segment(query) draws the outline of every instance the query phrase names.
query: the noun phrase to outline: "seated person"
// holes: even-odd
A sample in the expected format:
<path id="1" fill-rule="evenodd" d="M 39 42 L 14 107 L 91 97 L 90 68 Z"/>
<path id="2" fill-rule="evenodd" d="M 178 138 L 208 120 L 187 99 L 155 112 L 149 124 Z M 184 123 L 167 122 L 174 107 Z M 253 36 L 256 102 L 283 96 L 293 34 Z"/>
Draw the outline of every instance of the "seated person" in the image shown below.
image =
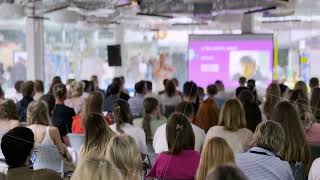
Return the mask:
<path id="1" fill-rule="evenodd" d="M 195 145 L 194 149 L 200 153 L 201 149 L 204 139 L 206 135 L 204 130 L 193 124 L 191 122 L 194 115 L 194 109 L 192 103 L 188 102 L 180 102 L 176 108 L 176 112 L 184 114 L 190 123 L 194 133 L 195 137 Z M 167 141 L 166 136 L 166 129 L 167 123 L 165 123 L 157 128 L 153 138 L 153 147 L 155 151 L 156 155 L 162 152 L 168 151 Z"/>
<path id="2" fill-rule="evenodd" d="M 245 153 L 239 154 L 236 157 L 236 163 L 238 167 L 242 170 L 249 180 L 263 179 L 278 180 L 294 180 L 292 171 L 288 162 L 282 160 L 277 156 L 281 152 L 284 147 L 285 135 L 283 130 L 280 124 L 272 121 L 267 121 L 258 125 L 254 135 L 255 146 Z"/>
<path id="3" fill-rule="evenodd" d="M 245 176 L 241 170 L 233 166 L 227 165 L 223 165 L 211 170 L 207 177 L 207 180 L 247 180 L 246 176 Z"/>
<path id="4" fill-rule="evenodd" d="M 51 170 L 44 169 L 38 170 L 33 170 L 27 167 L 28 165 L 28 160 L 30 159 L 32 151 L 34 147 L 34 136 L 33 132 L 29 129 L 24 127 L 16 127 L 3 136 L 1 144 L 1 148 L 3 153 L 5 157 L 6 162 L 9 167 L 7 174 L 7 180 L 44 180 L 42 179 L 49 180 L 62 180 L 58 173 Z"/>

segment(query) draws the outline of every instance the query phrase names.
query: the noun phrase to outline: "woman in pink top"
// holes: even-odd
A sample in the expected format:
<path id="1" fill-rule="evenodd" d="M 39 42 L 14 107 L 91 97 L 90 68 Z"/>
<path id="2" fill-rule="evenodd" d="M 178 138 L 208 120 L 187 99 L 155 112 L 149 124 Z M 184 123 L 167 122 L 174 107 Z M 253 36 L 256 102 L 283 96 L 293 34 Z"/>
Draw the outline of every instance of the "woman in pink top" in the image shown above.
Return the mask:
<path id="1" fill-rule="evenodd" d="M 320 124 L 316 122 L 314 116 L 312 112 L 312 109 L 308 101 L 305 99 L 299 98 L 301 99 L 296 100 L 296 104 L 298 109 L 300 113 L 300 119 L 302 120 L 303 126 L 305 129 L 307 141 L 310 144 L 320 144 Z"/>
<path id="2" fill-rule="evenodd" d="M 193 180 L 196 174 L 200 158 L 200 154 L 194 150 L 195 138 L 192 128 L 191 124 L 183 114 L 175 113 L 169 119 L 167 123 L 166 130 L 166 135 L 168 146 L 169 151 L 159 154 L 147 176 L 147 178 L 157 178 L 163 180 L 183 180 Z"/>

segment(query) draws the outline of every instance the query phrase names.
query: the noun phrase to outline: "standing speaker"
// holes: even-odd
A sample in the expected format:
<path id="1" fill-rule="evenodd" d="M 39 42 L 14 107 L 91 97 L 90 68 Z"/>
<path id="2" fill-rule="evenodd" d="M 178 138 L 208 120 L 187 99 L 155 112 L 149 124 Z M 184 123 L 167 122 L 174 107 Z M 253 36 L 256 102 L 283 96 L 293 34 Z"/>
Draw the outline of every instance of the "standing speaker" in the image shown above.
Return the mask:
<path id="1" fill-rule="evenodd" d="M 122 66 L 121 51 L 121 46 L 119 45 L 109 45 L 111 46 L 107 46 L 108 56 L 108 60 L 109 66 Z"/>

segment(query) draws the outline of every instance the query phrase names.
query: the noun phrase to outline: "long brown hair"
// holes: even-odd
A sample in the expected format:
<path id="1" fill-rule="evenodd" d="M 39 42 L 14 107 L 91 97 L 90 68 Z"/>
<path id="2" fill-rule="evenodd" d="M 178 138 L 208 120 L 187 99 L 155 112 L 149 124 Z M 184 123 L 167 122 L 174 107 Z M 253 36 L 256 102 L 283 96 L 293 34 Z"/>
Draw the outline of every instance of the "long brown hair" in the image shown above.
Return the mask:
<path id="1" fill-rule="evenodd" d="M 122 128 L 126 122 L 132 125 L 132 117 L 129 104 L 125 101 L 121 99 L 118 99 L 113 105 L 113 114 L 116 125 L 116 130 L 121 133 L 125 133 L 124 132 L 122 129 Z"/>
<path id="2" fill-rule="evenodd" d="M 263 109 L 267 119 L 269 120 L 271 117 L 274 109 L 278 102 L 280 102 L 281 92 L 279 84 L 273 83 L 269 85 L 266 92 L 266 100 L 264 104 Z"/>
<path id="3" fill-rule="evenodd" d="M 218 123 L 219 126 L 224 126 L 225 129 L 231 131 L 236 131 L 243 128 L 246 128 L 245 111 L 242 105 L 239 100 L 235 99 L 231 99 L 224 103 L 221 110 Z"/>
<path id="4" fill-rule="evenodd" d="M 295 83 L 294 90 L 301 90 L 303 94 L 303 96 L 307 98 L 308 96 L 308 89 L 307 84 L 303 81 L 299 81 Z"/>
<path id="5" fill-rule="evenodd" d="M 184 150 L 194 150 L 195 142 L 195 136 L 191 125 L 187 118 L 182 114 L 180 113 L 175 113 L 170 116 L 166 126 L 166 137 L 169 151 L 168 152 L 169 154 L 173 154 L 175 155 L 180 153 Z"/>
<path id="6" fill-rule="evenodd" d="M 226 141 L 223 138 L 215 137 L 208 141 L 201 154 L 201 157 L 198 169 L 197 171 L 196 180 L 206 180 L 207 175 L 210 170 L 219 166 L 229 164 L 235 164 L 235 159 L 233 151 Z"/>
<path id="7" fill-rule="evenodd" d="M 90 93 L 86 100 L 84 107 L 82 111 L 82 119 L 84 120 L 86 116 L 93 113 L 97 113 L 102 115 L 103 113 L 103 105 L 104 101 L 103 96 L 100 92 L 94 92 Z"/>
<path id="8" fill-rule="evenodd" d="M 46 125 L 44 126 L 49 126 L 50 122 L 50 120 L 48 108 L 47 104 L 43 101 L 39 100 L 40 101 L 33 101 L 28 105 L 27 112 L 27 123 L 28 125 L 37 124 Z"/>
<path id="9" fill-rule="evenodd" d="M 285 134 L 285 138 L 284 147 L 280 155 L 283 159 L 291 163 L 302 162 L 305 168 L 305 171 L 307 174 L 310 161 L 310 151 L 303 128 L 302 124 L 300 120 L 299 114 L 294 105 L 287 101 L 279 102 L 274 111 L 272 116 L 272 120 L 281 124 Z"/>
<path id="10" fill-rule="evenodd" d="M 158 99 L 151 97 L 144 99 L 143 106 L 144 104 L 144 113 L 142 123 L 142 127 L 144 130 L 147 138 L 151 136 L 151 130 L 150 126 L 151 114 L 156 110 L 159 105 Z"/>
<path id="11" fill-rule="evenodd" d="M 165 84 L 165 92 L 168 97 L 172 97 L 176 95 L 176 87 L 175 83 L 171 80 L 168 80 Z"/>
<path id="12" fill-rule="evenodd" d="M 313 113 L 316 118 L 320 118 L 320 88 L 314 88 L 312 92 L 310 104 L 312 108 Z"/>
<path id="13" fill-rule="evenodd" d="M 90 157 L 101 158 L 105 158 L 106 156 L 106 147 L 108 144 L 111 138 L 114 134 L 113 132 L 105 122 L 104 117 L 100 114 L 95 113 L 91 113 L 84 117 L 85 140 L 83 148 L 81 152 L 82 156 L 92 158 Z"/>

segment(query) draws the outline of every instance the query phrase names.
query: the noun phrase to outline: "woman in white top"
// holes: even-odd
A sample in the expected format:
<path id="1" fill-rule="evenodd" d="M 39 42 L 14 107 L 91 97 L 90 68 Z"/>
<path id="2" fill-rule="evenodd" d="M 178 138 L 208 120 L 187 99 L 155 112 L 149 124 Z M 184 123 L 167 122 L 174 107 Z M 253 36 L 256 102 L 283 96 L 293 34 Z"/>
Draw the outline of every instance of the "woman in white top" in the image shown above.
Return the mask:
<path id="1" fill-rule="evenodd" d="M 229 144 L 235 153 L 241 153 L 246 151 L 252 147 L 253 134 L 250 130 L 245 128 L 246 127 L 245 112 L 243 107 L 239 101 L 235 99 L 231 99 L 226 102 L 222 107 L 218 123 L 218 126 L 215 126 L 209 129 L 205 139 L 205 144 L 213 137 L 220 137 L 225 139 Z"/>
<path id="2" fill-rule="evenodd" d="M 78 114 L 81 112 L 82 106 L 83 106 L 85 102 L 85 98 L 81 95 L 83 95 L 84 87 L 82 82 L 79 82 L 73 81 L 70 86 L 70 98 L 65 101 L 65 105 L 69 107 L 74 109 L 75 113 Z"/>
<path id="3" fill-rule="evenodd" d="M 320 166 L 320 158 L 319 158 L 317 159 L 313 162 L 313 163 L 309 173 L 308 180 L 319 180 L 320 178 L 320 170 L 319 172 Z"/>
<path id="4" fill-rule="evenodd" d="M 36 144 L 47 145 L 55 145 L 58 149 L 60 153 L 64 158 L 70 162 L 72 161 L 68 152 L 67 148 L 63 143 L 60 136 L 59 131 L 56 127 L 52 126 L 50 126 L 50 121 L 49 117 L 48 110 L 46 103 L 42 101 L 34 101 L 29 104 L 27 111 L 27 120 L 28 128 L 29 128 L 33 131 L 35 138 L 35 142 Z"/>
<path id="5" fill-rule="evenodd" d="M 165 85 L 165 89 L 164 93 L 159 96 L 160 103 L 165 107 L 166 106 L 175 106 L 181 102 L 182 101 L 181 97 L 176 90 L 176 86 L 174 82 L 172 80 L 168 80 Z"/>
<path id="6" fill-rule="evenodd" d="M 143 156 L 148 153 L 146 143 L 146 136 L 144 130 L 141 128 L 133 126 L 132 117 L 130 110 L 129 104 L 125 101 L 121 99 L 119 99 L 114 103 L 113 108 L 113 112 L 114 120 L 115 124 L 111 125 L 110 127 L 115 133 L 120 134 L 126 134 L 132 137 L 135 141 L 140 151 L 140 152 Z"/>

